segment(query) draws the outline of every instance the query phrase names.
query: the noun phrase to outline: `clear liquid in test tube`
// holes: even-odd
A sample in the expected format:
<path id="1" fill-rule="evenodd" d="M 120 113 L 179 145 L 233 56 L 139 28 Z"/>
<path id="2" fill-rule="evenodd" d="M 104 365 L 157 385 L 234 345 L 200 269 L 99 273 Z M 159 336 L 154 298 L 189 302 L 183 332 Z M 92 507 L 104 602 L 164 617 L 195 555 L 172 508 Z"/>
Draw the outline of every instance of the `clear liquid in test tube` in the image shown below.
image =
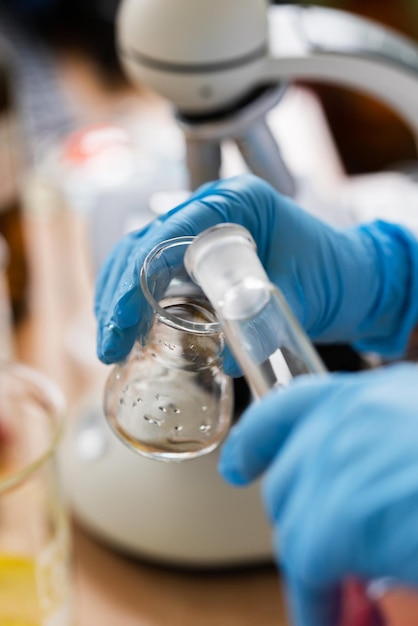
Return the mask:
<path id="1" fill-rule="evenodd" d="M 255 395 L 261 397 L 272 388 L 287 385 L 296 375 L 312 373 L 325 373 L 326 369 L 312 344 L 292 313 L 280 291 L 269 279 L 256 252 L 256 246 L 249 232 L 241 226 L 227 223 L 218 225 L 203 232 L 190 245 L 185 257 L 186 269 L 203 290 L 212 305 L 225 333 L 226 340 Z"/>

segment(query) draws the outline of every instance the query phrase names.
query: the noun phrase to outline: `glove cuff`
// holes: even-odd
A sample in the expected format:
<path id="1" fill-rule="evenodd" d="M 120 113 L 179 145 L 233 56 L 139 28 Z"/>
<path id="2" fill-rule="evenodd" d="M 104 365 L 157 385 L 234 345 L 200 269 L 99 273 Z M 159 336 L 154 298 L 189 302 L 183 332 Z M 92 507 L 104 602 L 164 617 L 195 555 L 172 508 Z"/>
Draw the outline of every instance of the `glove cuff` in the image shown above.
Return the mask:
<path id="1" fill-rule="evenodd" d="M 355 346 L 358 350 L 365 352 L 376 352 L 386 358 L 398 358 L 404 355 L 412 331 L 418 320 L 418 242 L 414 235 L 404 227 L 381 221 L 377 221 L 357 228 L 359 234 L 368 239 L 377 269 L 376 275 L 377 289 L 368 313 L 358 328 Z"/>

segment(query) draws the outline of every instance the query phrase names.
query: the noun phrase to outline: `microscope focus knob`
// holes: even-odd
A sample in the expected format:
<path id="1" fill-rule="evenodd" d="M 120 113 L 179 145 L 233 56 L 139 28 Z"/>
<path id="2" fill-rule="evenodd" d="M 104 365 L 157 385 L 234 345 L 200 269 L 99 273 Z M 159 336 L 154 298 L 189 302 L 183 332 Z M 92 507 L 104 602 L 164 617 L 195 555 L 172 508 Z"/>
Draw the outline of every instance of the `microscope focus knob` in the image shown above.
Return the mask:
<path id="1" fill-rule="evenodd" d="M 262 68 L 268 53 L 268 0 L 123 0 L 119 9 L 117 23 L 118 47 L 124 69 L 134 84 L 148 86 L 170 101 L 182 112 L 190 114 L 206 114 L 232 105 L 254 89 L 263 73 Z"/>

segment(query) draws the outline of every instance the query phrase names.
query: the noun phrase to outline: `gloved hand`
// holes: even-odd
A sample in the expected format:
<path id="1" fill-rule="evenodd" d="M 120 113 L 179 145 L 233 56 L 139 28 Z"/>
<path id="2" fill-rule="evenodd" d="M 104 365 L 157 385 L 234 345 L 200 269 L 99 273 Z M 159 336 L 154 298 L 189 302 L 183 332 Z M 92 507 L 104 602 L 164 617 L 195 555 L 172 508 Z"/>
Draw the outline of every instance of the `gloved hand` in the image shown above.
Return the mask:
<path id="1" fill-rule="evenodd" d="M 295 626 L 334 626 L 340 623 L 340 586 L 345 577 L 354 576 L 365 581 L 389 576 L 406 585 L 418 585 L 418 366 L 402 364 L 364 373 L 298 377 L 285 390 L 274 390 L 248 409 L 231 432 L 222 448 L 219 469 L 225 479 L 236 485 L 245 485 L 262 474 L 262 499 L 274 528 L 276 553 L 287 580 L 288 597 Z"/>
<path id="2" fill-rule="evenodd" d="M 242 225 L 250 231 L 257 245 L 259 255 L 271 279 L 283 292 L 291 308 L 312 339 L 323 342 L 363 342 L 359 347 L 379 351 L 388 356 L 398 355 L 404 350 L 409 334 L 417 319 L 418 303 L 418 244 L 406 229 L 385 223 L 376 223 L 343 231 L 338 231 L 299 208 L 289 199 L 278 194 L 269 184 L 251 175 L 244 175 L 204 186 L 187 202 L 151 224 L 143 230 L 126 236 L 116 247 L 100 271 L 96 285 L 95 311 L 98 321 L 98 356 L 105 364 L 121 360 L 130 350 L 135 339 L 144 302 L 139 285 L 140 268 L 146 255 L 155 244 L 175 236 L 195 235 L 219 222 L 234 222 Z"/>

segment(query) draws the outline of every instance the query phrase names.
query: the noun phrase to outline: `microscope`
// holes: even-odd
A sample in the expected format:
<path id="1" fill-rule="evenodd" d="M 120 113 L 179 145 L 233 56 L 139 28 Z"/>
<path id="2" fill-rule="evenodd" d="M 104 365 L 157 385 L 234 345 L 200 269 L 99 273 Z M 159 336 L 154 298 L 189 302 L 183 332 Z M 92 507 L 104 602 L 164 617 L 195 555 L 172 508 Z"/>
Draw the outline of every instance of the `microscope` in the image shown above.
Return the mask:
<path id="1" fill-rule="evenodd" d="M 370 95 L 392 108 L 417 135 L 418 127 L 418 48 L 409 40 L 375 23 L 342 11 L 311 6 L 270 5 L 264 0 L 122 0 L 117 21 L 118 48 L 123 67 L 133 83 L 150 87 L 172 104 L 176 122 L 184 134 L 190 190 L 221 175 L 224 141 L 234 142 L 249 170 L 267 180 L 282 193 L 298 198 L 300 182 L 286 161 L 268 122 L 268 115 L 274 108 L 279 110 L 289 86 L 295 81 L 322 82 L 344 86 Z M 112 435 L 102 415 L 93 411 L 84 415 L 68 434 L 63 453 L 63 471 L 72 508 L 80 522 L 102 540 L 130 554 L 167 564 L 200 568 L 240 566 L 270 561 L 272 557 L 270 529 L 263 513 L 258 482 L 241 491 L 224 484 L 217 472 L 217 451 L 195 460 L 176 464 L 160 463 L 134 454 Z"/>
<path id="2" fill-rule="evenodd" d="M 417 133 L 418 119 L 417 103 L 418 85 L 418 49 L 405 38 L 368 20 L 341 11 L 309 6 L 270 5 L 264 0 L 215 0 L 210 2 L 126 0 L 121 6 L 118 22 L 118 40 L 122 64 L 133 83 L 149 86 L 173 104 L 177 113 L 177 118 L 185 134 L 191 188 L 219 177 L 220 165 L 220 143 L 228 138 L 235 141 L 250 170 L 267 180 L 282 193 L 295 195 L 297 185 L 280 154 L 280 150 L 266 122 L 267 113 L 278 104 L 285 93 L 287 85 L 299 80 L 335 84 L 361 91 L 387 104 Z"/>

